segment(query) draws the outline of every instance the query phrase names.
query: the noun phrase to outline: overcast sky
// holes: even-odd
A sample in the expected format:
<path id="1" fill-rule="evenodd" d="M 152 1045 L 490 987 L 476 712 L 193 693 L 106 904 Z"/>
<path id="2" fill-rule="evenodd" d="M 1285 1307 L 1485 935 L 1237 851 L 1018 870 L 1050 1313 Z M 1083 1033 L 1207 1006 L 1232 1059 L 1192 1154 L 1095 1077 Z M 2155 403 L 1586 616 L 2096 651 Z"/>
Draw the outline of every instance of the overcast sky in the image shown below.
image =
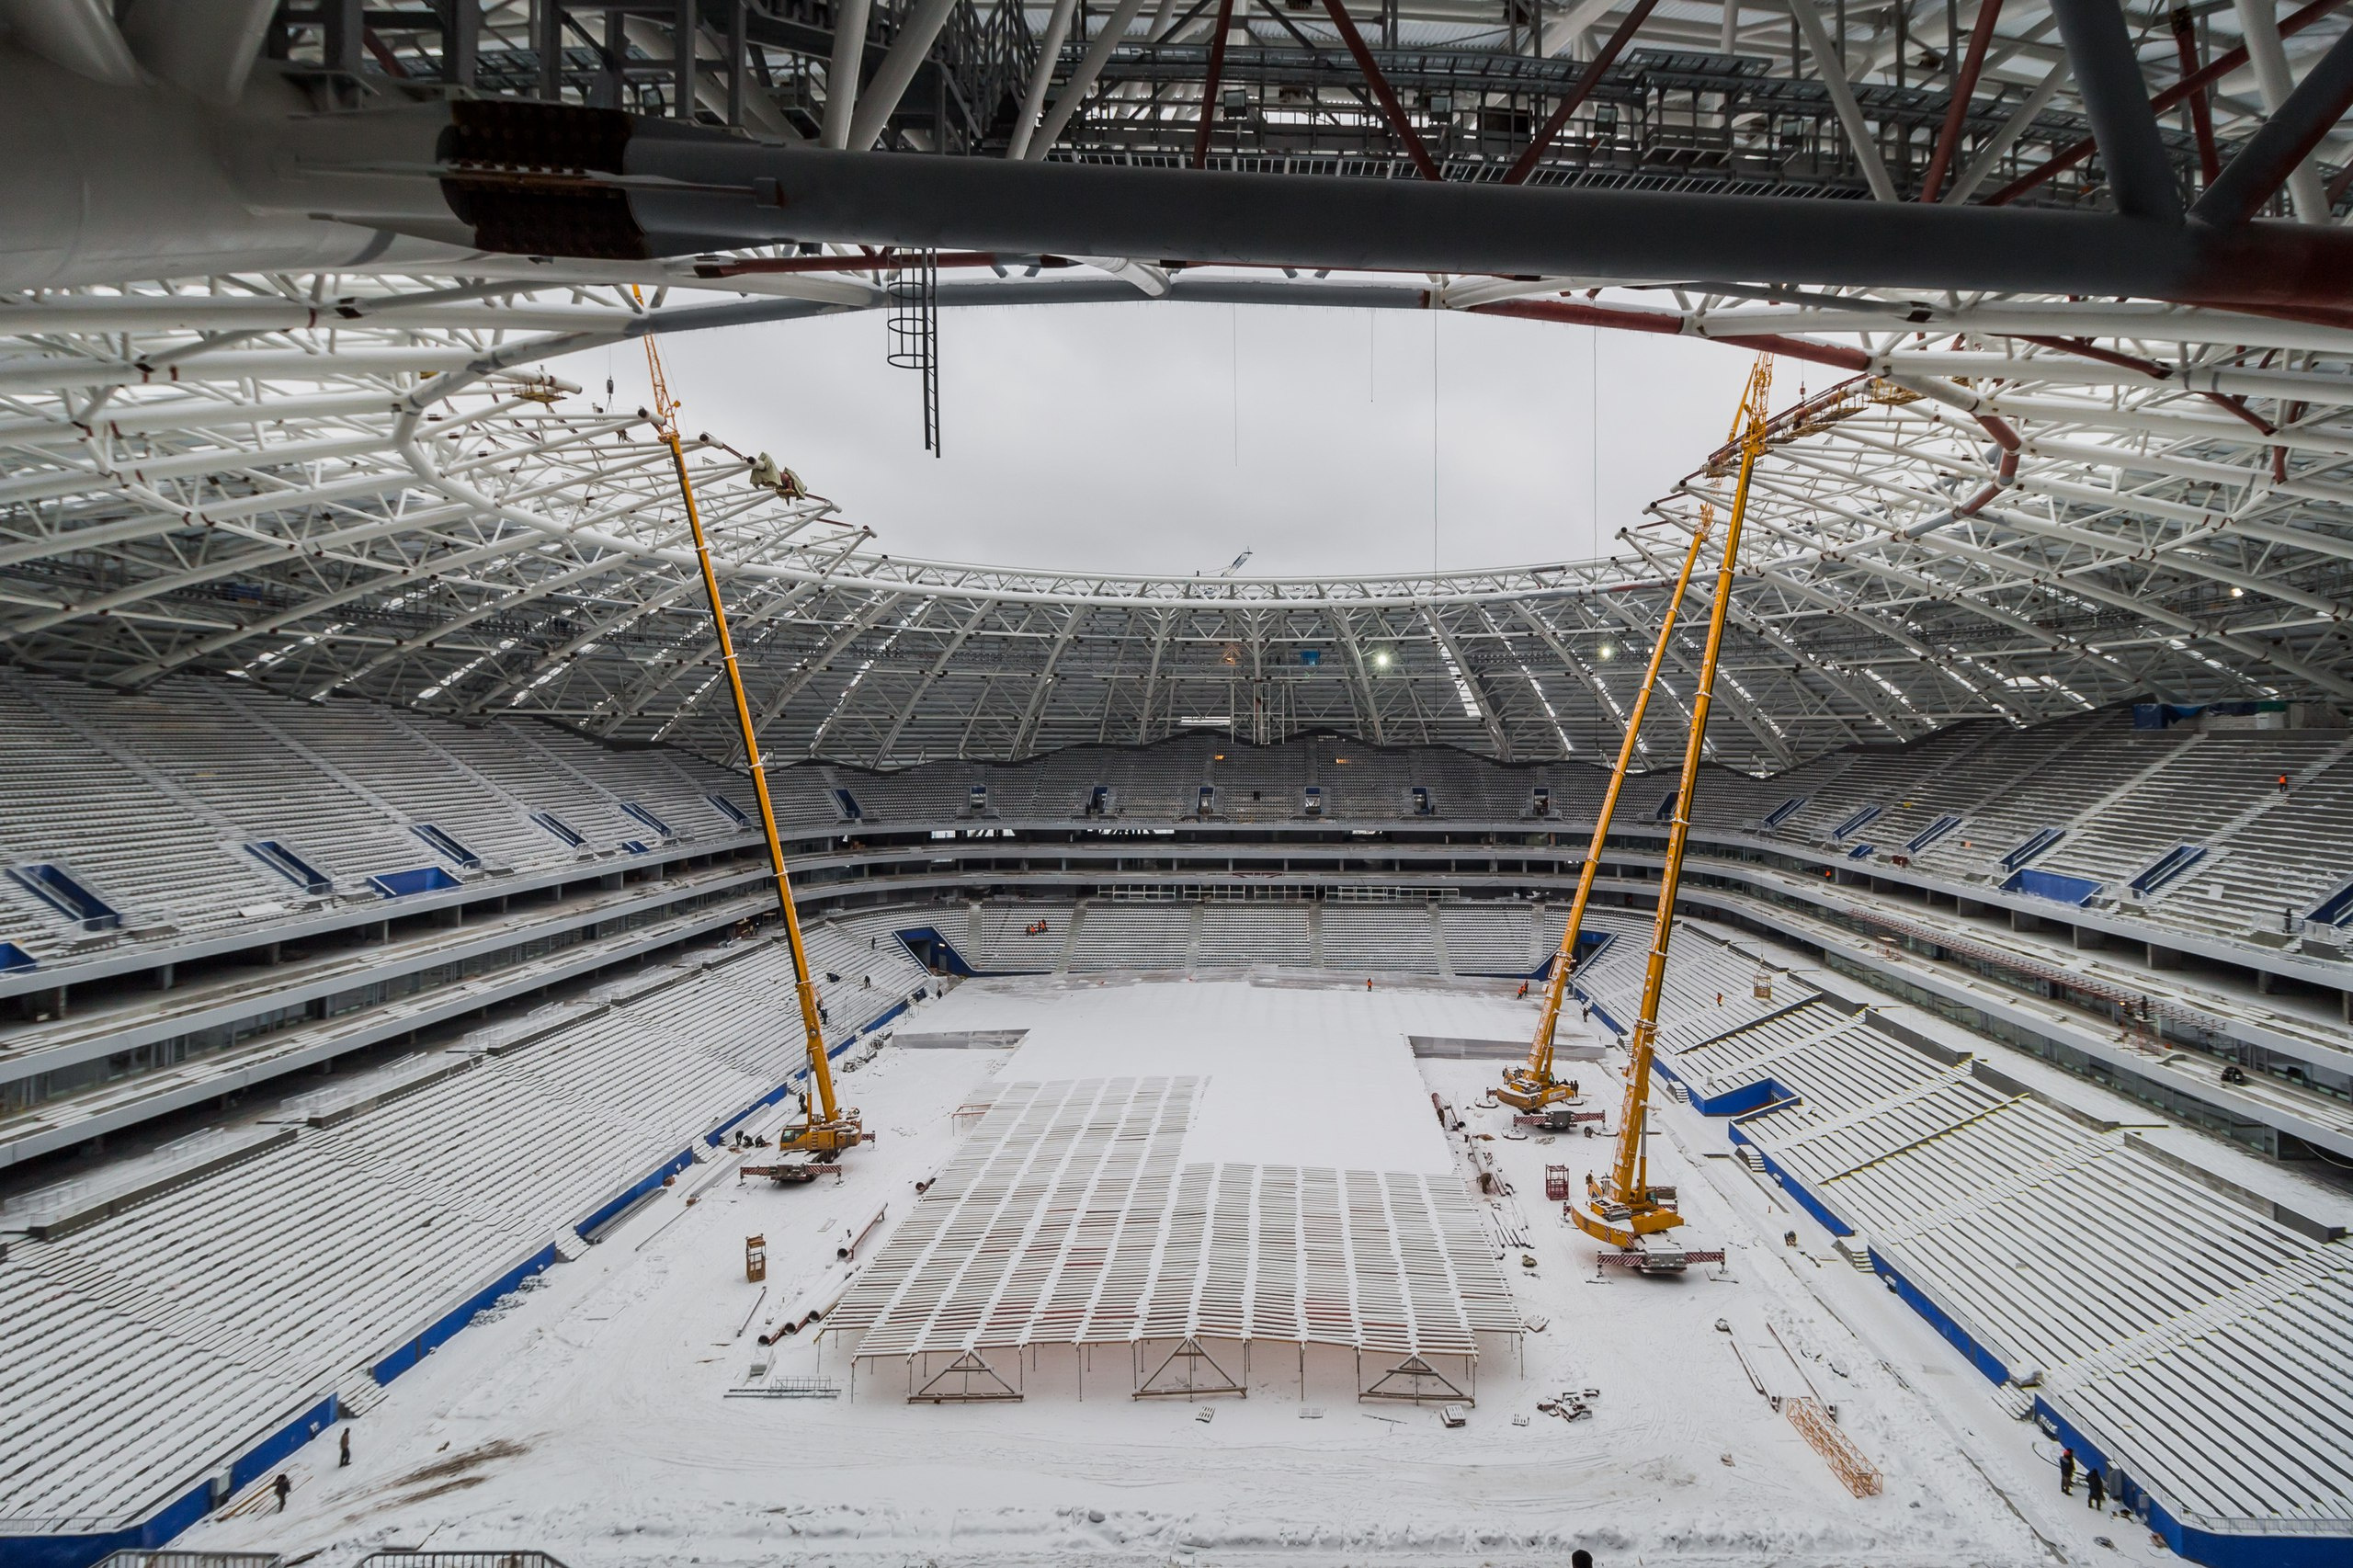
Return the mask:
<path id="1" fill-rule="evenodd" d="M 1139 303 L 943 311 L 940 328 L 943 459 L 923 452 L 917 375 L 887 366 L 882 312 L 679 335 L 663 348 L 688 433 L 709 431 L 748 451 L 768 450 L 897 555 L 1086 570 L 1212 574 L 1249 549 L 1246 574 L 1310 575 L 1499 565 L 1609 554 L 1614 535 L 1724 438 L 1749 357 L 1708 343 L 1437 312 Z M 609 372 L 621 407 L 647 402 L 642 356 L 633 346 L 563 366 L 600 397 Z"/>

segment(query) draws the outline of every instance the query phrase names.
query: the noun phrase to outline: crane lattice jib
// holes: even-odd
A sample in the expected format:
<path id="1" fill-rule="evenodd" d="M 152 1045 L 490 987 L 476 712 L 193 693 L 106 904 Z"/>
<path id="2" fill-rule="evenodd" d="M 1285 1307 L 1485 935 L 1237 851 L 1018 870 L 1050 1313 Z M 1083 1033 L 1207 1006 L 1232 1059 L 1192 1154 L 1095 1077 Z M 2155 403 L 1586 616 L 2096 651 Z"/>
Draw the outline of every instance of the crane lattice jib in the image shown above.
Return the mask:
<path id="1" fill-rule="evenodd" d="M 1693 812 L 1693 802 L 1755 464 L 1767 445 L 1772 360 L 1760 355 L 1745 389 L 1734 428 L 1740 432 L 1738 480 L 1726 529 L 1700 673 L 1692 701 L 1688 735 L 1657 895 L 1657 909 L 1631 1051 L 1618 1144 L 1608 1187 L 1596 1198 L 1625 1216 L 1622 1225 L 1596 1213 L 1574 1212 L 1576 1221 L 1588 1233 L 1623 1247 L 1633 1245 L 1641 1235 L 1667 1230 L 1682 1222 L 1673 1208 L 1653 1198 L 1647 1183 L 1643 1134 L 1659 1010 L 1681 870 Z"/>
<path id="2" fill-rule="evenodd" d="M 780 841 L 758 742 L 684 454 L 676 412 L 653 333 L 644 335 L 657 428 L 669 450 L 709 604 L 714 637 L 735 710 L 745 762 L 756 799 L 780 916 L 788 941 L 806 1043 L 809 1072 L 814 1092 L 801 1142 L 814 1144 L 818 1129 L 835 1127 L 840 1118 L 823 1029 L 823 1021 Z"/>
<path id="3" fill-rule="evenodd" d="M 1616 808 L 1638 745 L 1646 713 L 1693 571 L 1712 526 L 1712 506 L 1704 506 L 1672 593 L 1663 610 L 1660 628 L 1646 671 L 1626 721 L 1620 750 L 1605 793 L 1552 971 L 1524 1076 L 1539 1093 L 1552 1085 L 1555 1032 L 1585 915 Z"/>

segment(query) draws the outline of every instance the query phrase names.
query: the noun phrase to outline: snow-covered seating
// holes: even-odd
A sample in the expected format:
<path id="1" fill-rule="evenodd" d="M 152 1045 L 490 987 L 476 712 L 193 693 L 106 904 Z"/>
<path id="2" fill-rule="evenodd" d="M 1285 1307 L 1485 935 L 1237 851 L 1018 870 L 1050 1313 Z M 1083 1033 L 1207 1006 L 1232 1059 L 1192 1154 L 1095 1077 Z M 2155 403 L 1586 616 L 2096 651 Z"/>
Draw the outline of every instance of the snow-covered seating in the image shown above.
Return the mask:
<path id="1" fill-rule="evenodd" d="M 1319 915 L 1324 967 L 1347 972 L 1437 974 L 1442 971 L 1437 944 L 1433 940 L 1433 916 L 1428 904 L 1419 899 L 1406 902 L 1358 903 L 1327 902 Z"/>
<path id="2" fill-rule="evenodd" d="M 613 1006 L 573 1008 L 570 1025 L 333 1126 L 324 1126 L 50 1241 L 16 1241 L 0 1265 L 0 1370 L 10 1394 L 0 1405 L 0 1521 L 74 1519 L 77 1534 L 142 1518 L 420 1334 L 471 1296 L 542 1254 L 552 1239 L 787 1077 L 795 1066 L 772 999 L 785 955 L 766 946 L 725 965 L 640 975 Z"/>
<path id="3" fill-rule="evenodd" d="M 1257 964 L 1305 967 L 1314 964 L 1314 951 L 1310 905 L 1303 903 L 1232 902 L 1204 903 L 1194 960 L 1197 970 L 1244 967 Z"/>
<path id="4" fill-rule="evenodd" d="M 1191 942 L 1199 905 L 1188 903 L 1133 902 L 1097 899 L 1088 903 L 1075 917 L 1068 949 L 1067 968 L 1072 972 L 1099 973 L 1122 971 L 1182 971 L 1190 962 Z"/>

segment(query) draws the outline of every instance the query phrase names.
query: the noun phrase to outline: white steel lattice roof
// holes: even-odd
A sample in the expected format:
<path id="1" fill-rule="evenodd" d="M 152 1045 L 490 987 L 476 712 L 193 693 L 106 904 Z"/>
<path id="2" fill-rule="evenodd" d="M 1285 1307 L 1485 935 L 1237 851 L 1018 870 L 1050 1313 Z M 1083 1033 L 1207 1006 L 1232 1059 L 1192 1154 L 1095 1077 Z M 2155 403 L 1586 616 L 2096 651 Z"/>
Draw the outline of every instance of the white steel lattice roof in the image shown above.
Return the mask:
<path id="1" fill-rule="evenodd" d="M 686 266 L 626 268 L 672 290 L 648 311 L 603 267 L 557 287 L 539 269 L 491 258 L 436 275 L 280 274 L 13 296 L 0 322 L 0 644 L 15 661 L 134 690 L 179 669 L 213 668 L 301 698 L 358 693 L 462 718 L 532 712 L 613 739 L 673 741 L 726 758 L 737 749 L 664 453 L 631 412 L 599 413 L 542 368 L 551 357 L 648 330 L 688 331 L 879 303 L 870 273 L 699 280 Z M 1756 483 L 1711 744 L 1720 761 L 1768 769 L 1849 743 L 1909 739 L 1969 716 L 2029 722 L 2128 697 L 2353 700 L 2350 328 L 2197 307 L 1878 291 L 1604 290 L 1598 305 L 1572 279 L 1450 281 L 1427 291 L 1374 276 L 1290 280 L 1209 270 L 1177 277 L 1165 297 L 1472 310 L 1586 308 L 1691 335 L 1775 341 L 1808 363 L 1781 381 L 1835 384 L 1788 411 Z M 771 752 L 892 767 L 939 756 L 1020 757 L 1077 742 L 1148 742 L 1205 716 L 1245 739 L 1331 725 L 1381 743 L 1450 743 L 1508 759 L 1608 756 L 1699 506 L 1725 506 L 1729 480 L 1703 467 L 1625 530 L 1613 558 L 1405 577 L 1151 579 L 892 559 L 822 501 L 790 501 L 746 483 L 745 455 L 710 442 L 692 448 L 764 742 Z M 948 307 L 1144 296 L 1127 282 L 1064 274 L 943 285 Z M 1702 617 L 1687 614 L 1667 666 L 1674 691 L 1697 665 Z"/>

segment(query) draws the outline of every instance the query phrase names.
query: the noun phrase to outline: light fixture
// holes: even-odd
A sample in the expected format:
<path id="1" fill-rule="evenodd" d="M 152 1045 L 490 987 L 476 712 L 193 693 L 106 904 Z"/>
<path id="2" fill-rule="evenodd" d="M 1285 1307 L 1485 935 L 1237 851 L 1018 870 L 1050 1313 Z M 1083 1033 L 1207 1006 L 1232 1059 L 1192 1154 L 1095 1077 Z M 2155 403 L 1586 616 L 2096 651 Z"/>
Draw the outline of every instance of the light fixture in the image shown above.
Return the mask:
<path id="1" fill-rule="evenodd" d="M 2229 591 L 2229 597 L 2235 598 L 2244 597 L 2245 590 L 2241 586 L 2233 585 Z"/>
<path id="2" fill-rule="evenodd" d="M 1597 658 L 1604 662 L 1609 661 L 1614 655 L 1614 645 L 1606 642 L 1599 645 L 1597 652 Z"/>
<path id="3" fill-rule="evenodd" d="M 1377 668 L 1387 668 L 1391 662 L 1391 656 L 1386 650 L 1376 652 L 1373 657 L 1373 664 Z"/>

